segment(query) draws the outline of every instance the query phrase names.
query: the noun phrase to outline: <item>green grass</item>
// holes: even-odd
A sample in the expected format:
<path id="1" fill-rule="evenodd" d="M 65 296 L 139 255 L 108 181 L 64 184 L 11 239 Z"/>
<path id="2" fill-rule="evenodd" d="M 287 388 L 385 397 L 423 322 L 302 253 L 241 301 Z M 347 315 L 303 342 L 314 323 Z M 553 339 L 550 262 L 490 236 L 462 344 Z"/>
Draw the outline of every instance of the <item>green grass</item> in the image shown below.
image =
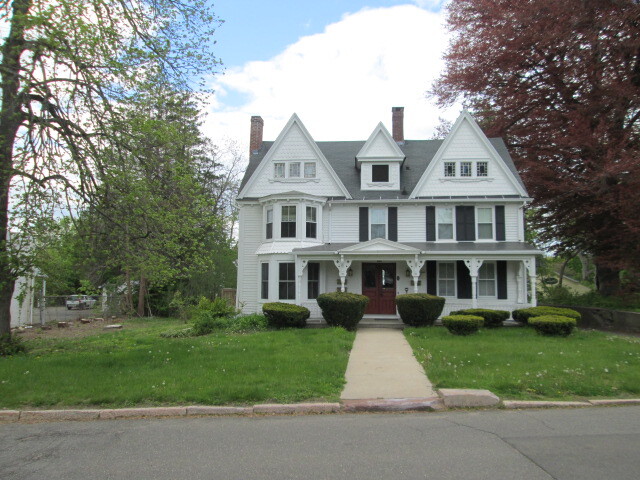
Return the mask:
<path id="1" fill-rule="evenodd" d="M 314 399 L 337 400 L 344 384 L 344 375 L 354 335 L 341 329 L 316 329 L 269 331 L 250 334 L 230 334 L 222 333 L 193 338 L 166 339 L 159 336 L 160 331 L 181 325 L 175 320 L 145 320 L 149 325 L 81 338 L 67 339 L 40 339 L 27 341 L 30 352 L 24 355 L 0 359 L 0 408 L 37 407 L 55 408 L 70 407 L 193 404 L 249 404 L 257 402 L 294 402 Z"/>
<path id="2" fill-rule="evenodd" d="M 640 338 L 607 334 L 602 332 L 576 330 L 571 336 L 564 338 L 539 336 L 533 329 L 513 327 L 496 329 L 483 329 L 478 334 L 467 337 L 454 336 L 443 327 L 409 328 L 404 331 L 417 359 L 422 363 L 428 377 L 436 388 L 467 388 L 488 389 L 501 397 L 511 399 L 573 399 L 603 397 L 620 398 L 638 396 L 640 392 Z"/>

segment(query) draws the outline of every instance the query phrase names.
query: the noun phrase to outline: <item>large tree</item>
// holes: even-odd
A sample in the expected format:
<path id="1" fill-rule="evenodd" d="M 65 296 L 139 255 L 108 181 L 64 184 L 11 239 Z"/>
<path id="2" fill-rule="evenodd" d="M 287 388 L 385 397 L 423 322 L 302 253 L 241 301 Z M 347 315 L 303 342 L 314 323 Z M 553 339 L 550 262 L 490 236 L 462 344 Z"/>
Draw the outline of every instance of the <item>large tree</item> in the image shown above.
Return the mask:
<path id="1" fill-rule="evenodd" d="M 55 202 L 71 198 L 80 202 L 91 201 L 99 184 L 99 175 L 111 162 L 102 152 L 123 137 L 114 137 L 112 127 L 121 113 L 115 106 L 147 84 L 150 78 L 160 75 L 181 88 L 198 89 L 218 64 L 211 50 L 214 29 L 219 24 L 204 0 L 2 0 L 0 4 L 0 19 L 7 33 L 0 46 L 1 56 L 0 68 L 2 95 L 0 110 L 0 335 L 8 332 L 10 325 L 10 302 L 16 278 L 30 268 L 30 255 L 34 247 L 33 228 L 41 218 L 53 215 Z M 14 233 L 8 242 L 8 233 L 11 229 Z"/>
<path id="2" fill-rule="evenodd" d="M 453 0 L 449 6 L 448 25 L 453 34 L 443 75 L 436 81 L 431 92 L 443 106 L 462 99 L 475 112 L 488 134 L 504 136 L 534 200 L 534 222 L 542 231 L 543 240 L 562 251 L 590 252 L 595 258 L 599 290 L 607 295 L 619 289 L 619 269 L 637 270 L 640 266 L 640 129 L 640 6 L 636 0 Z"/>

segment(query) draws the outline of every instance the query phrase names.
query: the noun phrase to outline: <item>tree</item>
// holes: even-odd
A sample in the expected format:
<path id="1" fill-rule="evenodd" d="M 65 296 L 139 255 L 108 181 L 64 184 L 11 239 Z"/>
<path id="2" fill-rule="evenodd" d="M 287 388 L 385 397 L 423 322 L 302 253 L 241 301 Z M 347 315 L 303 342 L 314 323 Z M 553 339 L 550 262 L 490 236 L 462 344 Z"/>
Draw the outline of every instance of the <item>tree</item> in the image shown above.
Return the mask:
<path id="1" fill-rule="evenodd" d="M 16 278 L 31 267 L 30 245 L 39 219 L 51 218 L 59 201 L 76 208 L 75 202 L 92 202 L 99 184 L 98 175 L 109 165 L 110 159 L 102 155 L 106 147 L 123 138 L 115 136 L 111 128 L 122 113 L 115 105 L 134 94 L 151 78 L 160 75 L 183 89 L 202 89 L 206 74 L 214 73 L 218 63 L 211 51 L 214 30 L 219 23 L 203 0 L 94 0 L 90 2 L 35 0 L 5 0 L 0 3 L 0 17 L 8 32 L 2 43 L 0 68 L 2 95 L 0 110 L 0 335 L 10 331 L 10 302 Z M 11 242 L 7 241 L 9 229 L 14 231 Z"/>
<path id="2" fill-rule="evenodd" d="M 640 7 L 637 0 L 588 0 L 559 2 L 555 0 L 453 0 L 449 6 L 448 24 L 454 36 L 446 58 L 446 70 L 429 92 L 445 106 L 462 97 L 479 118 L 488 135 L 504 136 L 534 200 L 534 223 L 542 229 L 542 241 L 555 244 L 559 252 L 579 251 L 592 254 L 597 268 L 597 282 L 600 293 L 611 294 L 618 290 L 620 269 L 637 270 L 640 266 L 640 165 L 638 161 L 640 146 Z"/>

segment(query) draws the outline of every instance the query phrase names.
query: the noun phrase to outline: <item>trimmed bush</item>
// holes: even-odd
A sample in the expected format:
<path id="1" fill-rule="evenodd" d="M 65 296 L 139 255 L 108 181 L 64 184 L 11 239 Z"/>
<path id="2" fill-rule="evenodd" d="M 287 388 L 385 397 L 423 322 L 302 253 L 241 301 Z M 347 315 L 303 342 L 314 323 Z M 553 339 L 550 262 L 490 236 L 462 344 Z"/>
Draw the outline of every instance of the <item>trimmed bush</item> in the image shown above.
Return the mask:
<path id="1" fill-rule="evenodd" d="M 455 335 L 470 335 L 477 332 L 485 321 L 480 317 L 476 315 L 449 315 L 442 318 L 442 323 L 449 331 Z"/>
<path id="2" fill-rule="evenodd" d="M 510 312 L 501 310 L 484 309 L 477 308 L 473 309 L 465 309 L 451 312 L 450 315 L 470 315 L 479 316 L 484 319 L 484 326 L 488 328 L 502 327 L 504 321 L 508 319 L 510 315 Z"/>
<path id="3" fill-rule="evenodd" d="M 423 326 L 432 325 L 442 312 L 445 302 L 445 298 L 423 293 L 413 293 L 411 294 L 404 294 L 396 296 L 395 300 L 397 308 L 403 323 L 412 326 Z"/>
<path id="4" fill-rule="evenodd" d="M 533 317 L 529 319 L 529 324 L 535 329 L 537 333 L 548 336 L 566 336 L 570 335 L 577 324 L 577 320 L 573 318 L 556 315 L 544 315 L 542 316 Z"/>
<path id="5" fill-rule="evenodd" d="M 546 315 L 556 315 L 573 318 L 578 322 L 581 318 L 581 314 L 574 310 L 565 308 L 544 306 L 538 306 L 515 310 L 511 313 L 514 320 L 520 323 L 527 324 L 530 318 Z"/>
<path id="6" fill-rule="evenodd" d="M 363 295 L 346 292 L 332 292 L 319 295 L 317 301 L 323 316 L 328 325 L 333 326 L 339 326 L 349 330 L 354 330 L 364 314 L 365 309 L 369 302 L 369 298 Z"/>
<path id="7" fill-rule="evenodd" d="M 262 309 L 269 326 L 280 329 L 283 328 L 304 328 L 306 325 L 306 321 L 310 315 L 310 311 L 306 307 L 280 302 L 271 302 L 263 305 Z"/>
<path id="8" fill-rule="evenodd" d="M 442 318 L 442 322 L 451 334 L 464 336 L 476 333 L 483 324 L 484 322 L 483 318 L 475 315 L 450 315 Z"/>

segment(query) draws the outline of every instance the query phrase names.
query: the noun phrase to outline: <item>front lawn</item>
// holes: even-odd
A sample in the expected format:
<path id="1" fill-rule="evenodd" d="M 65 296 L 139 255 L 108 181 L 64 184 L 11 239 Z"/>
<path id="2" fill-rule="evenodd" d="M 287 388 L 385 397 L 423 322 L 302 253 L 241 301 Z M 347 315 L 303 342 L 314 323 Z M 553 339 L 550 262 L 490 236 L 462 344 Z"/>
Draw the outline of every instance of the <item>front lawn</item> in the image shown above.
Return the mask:
<path id="1" fill-rule="evenodd" d="M 309 329 L 260 332 L 249 334 L 218 333 L 194 338 L 160 338 L 159 332 L 182 324 L 174 320 L 133 320 L 121 331 L 106 332 L 86 337 L 64 338 L 37 338 L 26 341 L 30 349 L 29 354 L 0 359 L 0 408 L 98 406 L 121 407 L 139 405 L 202 404 L 212 405 L 233 404 L 239 405 L 266 402 L 294 402 L 319 399 L 336 402 L 344 385 L 344 375 L 354 335 L 341 329 Z"/>
<path id="2" fill-rule="evenodd" d="M 567 338 L 539 336 L 532 328 L 514 327 L 481 330 L 478 334 L 466 337 L 454 336 L 444 328 L 436 327 L 404 329 L 405 335 L 413 349 L 415 356 L 425 369 L 427 376 L 436 388 L 467 388 L 488 389 L 504 399 L 572 399 L 602 397 L 637 397 L 640 392 L 640 338 L 608 334 L 602 332 L 577 330 Z"/>

